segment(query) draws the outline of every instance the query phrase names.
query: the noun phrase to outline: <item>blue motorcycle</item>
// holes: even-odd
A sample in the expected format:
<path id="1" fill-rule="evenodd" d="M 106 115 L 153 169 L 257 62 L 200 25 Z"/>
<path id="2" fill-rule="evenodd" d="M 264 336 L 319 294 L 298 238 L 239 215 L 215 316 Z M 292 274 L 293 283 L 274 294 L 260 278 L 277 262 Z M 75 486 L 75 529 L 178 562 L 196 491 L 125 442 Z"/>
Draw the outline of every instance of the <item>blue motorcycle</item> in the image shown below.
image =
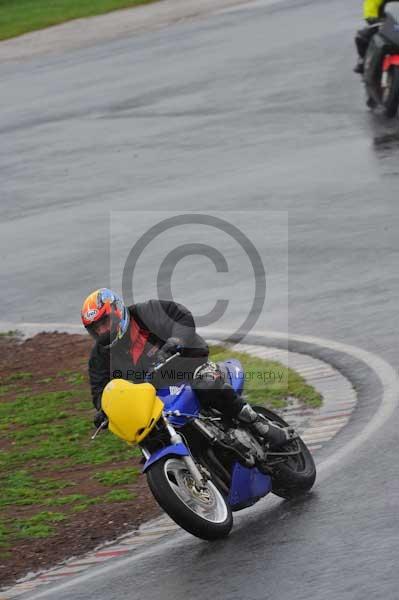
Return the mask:
<path id="1" fill-rule="evenodd" d="M 279 451 L 271 451 L 268 444 L 251 431 L 248 425 L 225 416 L 213 409 L 202 409 L 192 388 L 186 384 L 158 390 L 149 382 L 137 384 L 121 379 L 114 379 L 105 387 L 102 397 L 102 408 L 107 416 L 110 431 L 130 444 L 138 444 L 146 460 L 143 469 L 152 493 L 159 505 L 178 525 L 199 538 L 212 540 L 228 536 L 233 524 L 232 513 L 250 506 L 271 492 L 286 499 L 291 499 L 308 491 L 313 485 L 317 473 L 311 453 L 299 435 L 288 441 Z M 220 364 L 230 384 L 239 395 L 243 393 L 244 372 L 239 360 L 231 359 Z M 252 407 L 276 425 L 283 427 L 289 426 L 281 417 L 264 407 Z M 153 369 L 154 373 L 179 355 L 178 353 Z"/>

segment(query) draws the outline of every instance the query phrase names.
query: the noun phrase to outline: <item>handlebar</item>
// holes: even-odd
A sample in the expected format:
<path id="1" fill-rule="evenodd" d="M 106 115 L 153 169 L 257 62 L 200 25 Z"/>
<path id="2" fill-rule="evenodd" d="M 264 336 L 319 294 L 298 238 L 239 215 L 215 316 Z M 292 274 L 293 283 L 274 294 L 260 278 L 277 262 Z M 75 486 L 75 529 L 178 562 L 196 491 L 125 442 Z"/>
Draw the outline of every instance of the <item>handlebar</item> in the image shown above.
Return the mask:
<path id="1" fill-rule="evenodd" d="M 109 421 L 108 419 L 105 419 L 99 426 L 96 430 L 94 434 L 91 436 L 91 440 L 94 440 L 100 431 L 107 428 Z"/>

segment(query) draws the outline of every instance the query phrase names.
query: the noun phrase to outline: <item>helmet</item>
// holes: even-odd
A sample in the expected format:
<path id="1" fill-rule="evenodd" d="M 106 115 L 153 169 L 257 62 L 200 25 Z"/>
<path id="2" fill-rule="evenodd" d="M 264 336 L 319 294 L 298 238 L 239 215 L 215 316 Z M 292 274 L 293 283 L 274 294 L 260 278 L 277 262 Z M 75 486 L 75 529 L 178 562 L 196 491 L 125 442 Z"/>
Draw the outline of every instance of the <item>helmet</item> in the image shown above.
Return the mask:
<path id="1" fill-rule="evenodd" d="M 111 290 L 106 288 L 102 288 L 91 293 L 86 299 L 83 304 L 81 312 L 81 317 L 83 325 L 93 338 L 101 345 L 106 348 L 111 348 L 127 331 L 130 319 L 128 310 L 120 296 Z"/>

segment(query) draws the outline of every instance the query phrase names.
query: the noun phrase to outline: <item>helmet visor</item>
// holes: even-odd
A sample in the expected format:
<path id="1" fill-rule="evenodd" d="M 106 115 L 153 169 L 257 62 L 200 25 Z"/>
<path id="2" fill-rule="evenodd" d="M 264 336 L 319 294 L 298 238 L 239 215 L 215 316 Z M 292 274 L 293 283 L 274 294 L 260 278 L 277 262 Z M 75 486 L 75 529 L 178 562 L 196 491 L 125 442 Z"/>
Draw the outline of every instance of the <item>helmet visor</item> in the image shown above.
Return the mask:
<path id="1" fill-rule="evenodd" d="M 90 324 L 86 328 L 92 337 L 101 345 L 106 347 L 110 345 L 117 335 L 119 319 L 114 313 L 110 315 L 106 314 L 100 319 Z"/>

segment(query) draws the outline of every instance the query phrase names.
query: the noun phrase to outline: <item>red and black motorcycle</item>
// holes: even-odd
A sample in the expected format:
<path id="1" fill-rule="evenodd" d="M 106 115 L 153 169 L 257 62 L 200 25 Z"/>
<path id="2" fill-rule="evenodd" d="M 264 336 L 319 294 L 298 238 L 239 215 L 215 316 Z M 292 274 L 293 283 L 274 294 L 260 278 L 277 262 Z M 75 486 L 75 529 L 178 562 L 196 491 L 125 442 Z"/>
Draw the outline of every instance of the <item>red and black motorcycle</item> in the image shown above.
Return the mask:
<path id="1" fill-rule="evenodd" d="M 386 13 L 386 16 L 371 40 L 365 58 L 363 78 L 366 90 L 367 100 L 367 105 L 371 108 L 381 107 L 385 116 L 390 118 L 395 117 L 398 111 L 399 101 L 399 24 L 396 20 L 390 13 Z"/>

